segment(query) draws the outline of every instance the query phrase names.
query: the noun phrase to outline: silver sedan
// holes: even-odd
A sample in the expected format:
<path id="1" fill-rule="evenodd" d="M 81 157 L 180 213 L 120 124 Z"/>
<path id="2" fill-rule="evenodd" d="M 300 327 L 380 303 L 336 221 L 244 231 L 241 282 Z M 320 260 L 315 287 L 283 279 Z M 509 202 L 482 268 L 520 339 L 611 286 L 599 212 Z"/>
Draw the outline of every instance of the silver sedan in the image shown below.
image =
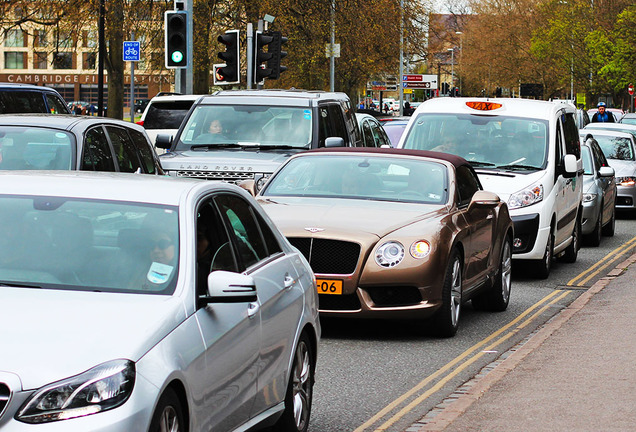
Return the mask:
<path id="1" fill-rule="evenodd" d="M 277 431 L 306 431 L 309 421 L 318 343 L 320 335 L 315 278 L 305 258 L 283 237 L 252 197 L 234 185 L 131 174 L 73 172 L 29 172 L 9 171 L 0 173 L 0 313 L 5 325 L 0 336 L 0 426 L 3 432 L 33 431 L 176 431 L 245 430 L 262 425 L 275 425 Z"/>

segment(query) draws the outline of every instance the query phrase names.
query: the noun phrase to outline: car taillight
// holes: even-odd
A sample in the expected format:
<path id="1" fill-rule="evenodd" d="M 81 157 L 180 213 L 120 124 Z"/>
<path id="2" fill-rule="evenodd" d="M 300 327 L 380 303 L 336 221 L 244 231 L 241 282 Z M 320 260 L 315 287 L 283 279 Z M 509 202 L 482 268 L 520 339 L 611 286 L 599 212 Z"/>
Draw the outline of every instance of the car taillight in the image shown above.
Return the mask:
<path id="1" fill-rule="evenodd" d="M 144 121 L 140 121 L 142 120 L 138 121 L 135 123 L 139 125 L 142 126 L 144 125 Z"/>

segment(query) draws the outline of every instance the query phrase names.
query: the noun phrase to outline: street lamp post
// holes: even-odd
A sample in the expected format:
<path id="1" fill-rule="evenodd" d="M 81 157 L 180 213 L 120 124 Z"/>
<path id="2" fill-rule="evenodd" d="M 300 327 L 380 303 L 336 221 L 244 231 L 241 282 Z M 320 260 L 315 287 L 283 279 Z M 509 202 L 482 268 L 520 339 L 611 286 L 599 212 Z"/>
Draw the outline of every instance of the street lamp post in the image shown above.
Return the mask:
<path id="1" fill-rule="evenodd" d="M 454 52 L 455 48 L 449 48 L 446 50 L 451 51 L 451 88 L 452 86 L 451 95 L 454 91 Z"/>
<path id="2" fill-rule="evenodd" d="M 462 90 L 462 72 L 463 72 L 462 68 L 463 48 L 463 32 L 459 31 L 455 31 L 456 35 L 459 35 L 460 39 L 460 51 L 459 66 L 460 70 L 459 71 L 460 75 L 459 82 L 459 91 L 460 95 L 463 95 Z"/>

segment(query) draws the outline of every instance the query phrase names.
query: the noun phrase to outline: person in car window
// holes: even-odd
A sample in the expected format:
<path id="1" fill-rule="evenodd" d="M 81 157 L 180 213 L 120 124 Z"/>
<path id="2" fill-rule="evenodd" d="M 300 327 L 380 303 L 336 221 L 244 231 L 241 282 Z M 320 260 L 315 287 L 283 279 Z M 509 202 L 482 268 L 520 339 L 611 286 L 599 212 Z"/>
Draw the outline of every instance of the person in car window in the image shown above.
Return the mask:
<path id="1" fill-rule="evenodd" d="M 208 127 L 207 132 L 200 135 L 196 138 L 196 142 L 220 142 L 228 138 L 224 135 L 223 123 L 218 119 L 213 119 L 210 123 Z"/>
<path id="2" fill-rule="evenodd" d="M 613 123 L 615 122 L 614 117 L 611 113 L 606 111 L 606 104 L 603 102 L 599 102 L 597 106 L 598 110 L 592 117 L 591 122 L 606 122 Z"/>

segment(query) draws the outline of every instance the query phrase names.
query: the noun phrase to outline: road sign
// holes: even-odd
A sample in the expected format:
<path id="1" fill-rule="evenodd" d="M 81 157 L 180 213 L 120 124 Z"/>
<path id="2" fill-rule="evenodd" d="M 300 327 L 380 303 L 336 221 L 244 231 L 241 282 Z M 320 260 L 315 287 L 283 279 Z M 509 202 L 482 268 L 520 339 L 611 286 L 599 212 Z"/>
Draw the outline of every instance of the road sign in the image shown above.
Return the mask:
<path id="1" fill-rule="evenodd" d="M 628 86 L 628 92 L 630 95 L 634 95 L 634 88 L 633 84 L 630 83 Z"/>
<path id="2" fill-rule="evenodd" d="M 438 89 L 437 75 L 429 74 L 403 74 L 402 77 L 402 88 L 419 89 Z"/>
<path id="3" fill-rule="evenodd" d="M 420 74 L 410 74 L 406 75 L 403 75 L 403 77 L 402 81 L 403 81 L 412 82 L 410 81 L 416 82 L 420 82 L 424 81 L 424 75 Z"/>
<path id="4" fill-rule="evenodd" d="M 140 41 L 123 41 L 123 61 L 140 61 Z"/>

